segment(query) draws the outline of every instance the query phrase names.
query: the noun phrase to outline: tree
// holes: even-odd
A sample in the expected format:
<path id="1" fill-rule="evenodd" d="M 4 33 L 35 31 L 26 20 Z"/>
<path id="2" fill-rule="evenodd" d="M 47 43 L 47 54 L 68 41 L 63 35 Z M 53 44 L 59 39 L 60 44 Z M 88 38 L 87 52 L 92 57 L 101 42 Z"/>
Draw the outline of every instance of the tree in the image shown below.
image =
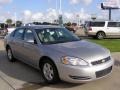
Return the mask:
<path id="1" fill-rule="evenodd" d="M 93 21 L 96 20 L 96 17 L 91 17 L 91 18 Z"/>
<path id="2" fill-rule="evenodd" d="M 7 19 L 6 22 L 10 27 L 12 23 L 12 19 Z"/>
<path id="3" fill-rule="evenodd" d="M 41 25 L 43 23 L 39 22 L 33 22 L 33 24 L 37 25 Z"/>
<path id="4" fill-rule="evenodd" d="M 68 21 L 67 26 L 71 26 L 71 22 L 69 22 Z"/>
<path id="5" fill-rule="evenodd" d="M 71 22 L 67 22 L 66 24 L 65 22 L 65 26 L 71 26 Z"/>
<path id="6" fill-rule="evenodd" d="M 22 21 L 16 21 L 16 27 L 20 27 L 22 25 Z"/>
<path id="7" fill-rule="evenodd" d="M 47 22 L 43 22 L 43 25 L 50 25 L 52 23 Z"/>
<path id="8" fill-rule="evenodd" d="M 0 28 L 5 28 L 5 24 L 3 23 L 2 22 L 0 26 L 2 27 Z"/>
<path id="9" fill-rule="evenodd" d="M 72 23 L 73 26 L 77 26 L 77 23 Z"/>
<path id="10" fill-rule="evenodd" d="M 97 19 L 97 18 L 96 14 L 92 14 L 91 17 L 91 18 L 93 21 Z"/>

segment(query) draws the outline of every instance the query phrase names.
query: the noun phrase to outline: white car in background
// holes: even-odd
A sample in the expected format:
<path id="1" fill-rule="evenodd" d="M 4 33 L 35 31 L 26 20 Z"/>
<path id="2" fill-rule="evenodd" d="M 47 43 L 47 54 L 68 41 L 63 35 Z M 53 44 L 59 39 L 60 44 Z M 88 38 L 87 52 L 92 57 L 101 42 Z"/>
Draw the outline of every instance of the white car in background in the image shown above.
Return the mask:
<path id="1" fill-rule="evenodd" d="M 86 23 L 85 28 L 85 33 L 89 36 L 96 37 L 98 39 L 104 39 L 106 37 L 117 37 L 118 38 L 119 37 L 120 39 L 120 22 L 116 21 L 90 21 Z"/>
<path id="2" fill-rule="evenodd" d="M 15 27 L 11 27 L 13 28 L 7 28 L 8 32 L 7 33 L 9 34 L 15 30 Z"/>

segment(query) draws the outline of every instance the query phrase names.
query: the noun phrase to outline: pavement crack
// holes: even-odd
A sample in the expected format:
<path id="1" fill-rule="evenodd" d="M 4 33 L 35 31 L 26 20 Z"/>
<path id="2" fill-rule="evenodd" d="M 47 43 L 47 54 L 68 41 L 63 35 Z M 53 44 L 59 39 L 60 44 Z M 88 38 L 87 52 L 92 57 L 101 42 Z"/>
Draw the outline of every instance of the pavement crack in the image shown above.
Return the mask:
<path id="1" fill-rule="evenodd" d="M 0 77 L 6 84 L 7 84 L 14 90 L 16 90 L 10 83 L 1 76 Z"/>

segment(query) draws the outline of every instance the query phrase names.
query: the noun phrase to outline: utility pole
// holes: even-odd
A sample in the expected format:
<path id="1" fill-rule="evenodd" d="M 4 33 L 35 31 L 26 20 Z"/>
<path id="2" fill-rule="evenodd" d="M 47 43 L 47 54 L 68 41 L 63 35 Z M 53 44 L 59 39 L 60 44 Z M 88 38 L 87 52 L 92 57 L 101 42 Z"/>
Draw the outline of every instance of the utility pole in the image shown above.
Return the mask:
<path id="1" fill-rule="evenodd" d="M 109 8 L 109 20 L 111 20 L 111 10 L 113 9 Z"/>

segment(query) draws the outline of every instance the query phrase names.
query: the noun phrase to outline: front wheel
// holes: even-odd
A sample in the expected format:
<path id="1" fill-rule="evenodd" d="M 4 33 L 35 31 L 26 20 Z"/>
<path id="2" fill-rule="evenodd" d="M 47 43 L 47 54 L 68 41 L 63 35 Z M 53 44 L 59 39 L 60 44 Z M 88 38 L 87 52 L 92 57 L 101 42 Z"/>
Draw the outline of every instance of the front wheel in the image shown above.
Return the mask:
<path id="1" fill-rule="evenodd" d="M 105 37 L 105 33 L 103 32 L 98 32 L 96 36 L 98 40 L 99 39 L 104 39 Z"/>
<path id="2" fill-rule="evenodd" d="M 43 62 L 42 65 L 41 69 L 42 73 L 42 75 L 44 79 L 46 82 L 47 83 L 56 83 L 59 79 L 58 72 L 56 67 L 53 62 L 49 61 L 51 60 L 47 60 Z"/>

